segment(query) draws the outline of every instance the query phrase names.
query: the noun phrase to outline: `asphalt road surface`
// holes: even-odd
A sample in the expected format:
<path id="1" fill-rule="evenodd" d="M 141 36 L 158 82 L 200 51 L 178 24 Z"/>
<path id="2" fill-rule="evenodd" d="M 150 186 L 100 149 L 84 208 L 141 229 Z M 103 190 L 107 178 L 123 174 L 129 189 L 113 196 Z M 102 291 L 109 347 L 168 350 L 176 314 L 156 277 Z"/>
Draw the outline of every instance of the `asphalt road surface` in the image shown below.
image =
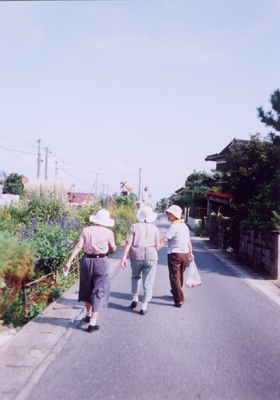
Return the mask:
<path id="1" fill-rule="evenodd" d="M 71 399 L 84 400 L 90 399 L 99 400 L 163 400 L 167 399 L 186 400 L 190 399 L 221 400 L 233 399 L 244 400 L 272 400 L 280 399 L 280 308 L 259 292 L 253 289 L 226 267 L 193 237 L 193 243 L 195 258 L 203 283 L 201 287 L 184 289 L 186 301 L 181 309 L 175 308 L 171 297 L 166 259 L 166 247 L 160 250 L 153 298 L 148 307 L 149 313 L 144 316 L 139 315 L 140 303 L 135 310 L 131 310 L 130 275 L 130 266 L 125 270 L 119 269 L 112 279 L 109 308 L 101 312 L 98 321 L 101 330 L 91 333 L 86 332 L 87 325 L 81 322 L 56 358 L 48 367 L 29 395 L 29 400 Z M 162 237 L 168 226 L 167 222 L 157 221 Z"/>

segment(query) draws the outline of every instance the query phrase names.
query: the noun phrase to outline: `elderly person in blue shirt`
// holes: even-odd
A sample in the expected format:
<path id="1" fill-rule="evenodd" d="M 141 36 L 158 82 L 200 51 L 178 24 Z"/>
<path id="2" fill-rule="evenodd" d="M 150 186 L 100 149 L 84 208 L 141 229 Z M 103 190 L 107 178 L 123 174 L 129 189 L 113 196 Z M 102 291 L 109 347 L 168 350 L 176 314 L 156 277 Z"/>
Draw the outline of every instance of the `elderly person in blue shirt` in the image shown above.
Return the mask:
<path id="1" fill-rule="evenodd" d="M 165 235 L 160 241 L 160 249 L 168 242 L 168 261 L 169 275 L 171 287 L 171 292 L 173 296 L 176 307 L 180 308 L 185 300 L 182 289 L 184 282 L 184 272 L 189 261 L 194 259 L 190 237 L 189 229 L 185 223 L 184 219 L 181 219 L 182 209 L 176 205 L 171 205 L 166 211 L 168 218 L 172 223 Z"/>
<path id="2" fill-rule="evenodd" d="M 132 273 L 131 280 L 133 299 L 132 298 L 131 308 L 133 309 L 137 307 L 140 282 L 142 277 L 144 293 L 140 314 L 144 316 L 147 312 L 147 303 L 151 300 L 154 281 L 156 274 L 156 268 L 158 257 L 157 250 L 159 246 L 159 232 L 157 227 L 151 224 L 157 218 L 157 214 L 153 211 L 151 207 L 146 206 L 137 213 L 137 218 L 139 222 L 132 225 L 128 234 L 121 262 L 121 266 L 125 269 L 127 266 L 127 261 L 126 257 L 130 249 L 130 256 Z"/>

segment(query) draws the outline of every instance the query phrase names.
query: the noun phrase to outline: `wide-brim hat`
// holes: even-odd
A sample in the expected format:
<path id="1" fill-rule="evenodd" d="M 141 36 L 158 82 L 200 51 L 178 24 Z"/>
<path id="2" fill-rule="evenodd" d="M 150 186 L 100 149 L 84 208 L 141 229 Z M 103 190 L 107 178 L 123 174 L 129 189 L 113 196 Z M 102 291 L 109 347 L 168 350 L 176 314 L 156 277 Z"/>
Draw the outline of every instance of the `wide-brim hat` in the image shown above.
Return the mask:
<path id="1" fill-rule="evenodd" d="M 178 219 L 180 219 L 182 214 L 182 210 L 179 206 L 175 205 L 170 206 L 167 210 L 166 208 L 165 213 L 170 213 L 176 217 Z"/>
<path id="2" fill-rule="evenodd" d="M 110 227 L 113 227 L 115 223 L 116 222 L 112 219 L 110 219 L 110 214 L 107 210 L 103 209 L 100 209 L 95 216 L 93 215 L 90 216 L 89 221 L 99 225 Z"/>
<path id="3" fill-rule="evenodd" d="M 144 207 L 138 211 L 137 216 L 138 221 L 142 222 L 146 221 L 147 222 L 153 222 L 155 221 L 157 217 L 157 213 L 153 212 L 152 208 L 148 206 L 147 206 L 145 207 Z"/>

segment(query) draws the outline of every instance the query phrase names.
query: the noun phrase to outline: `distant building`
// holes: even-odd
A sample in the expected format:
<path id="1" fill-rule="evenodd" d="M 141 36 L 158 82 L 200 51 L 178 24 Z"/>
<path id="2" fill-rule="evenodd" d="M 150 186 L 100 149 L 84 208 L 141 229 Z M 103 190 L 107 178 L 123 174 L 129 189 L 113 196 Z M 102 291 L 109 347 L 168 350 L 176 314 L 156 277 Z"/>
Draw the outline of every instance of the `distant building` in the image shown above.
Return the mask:
<path id="1" fill-rule="evenodd" d="M 90 204 L 94 202 L 94 194 L 90 193 L 72 193 L 70 192 L 65 195 L 65 199 L 67 202 L 68 203 L 75 206 L 80 205 Z"/>

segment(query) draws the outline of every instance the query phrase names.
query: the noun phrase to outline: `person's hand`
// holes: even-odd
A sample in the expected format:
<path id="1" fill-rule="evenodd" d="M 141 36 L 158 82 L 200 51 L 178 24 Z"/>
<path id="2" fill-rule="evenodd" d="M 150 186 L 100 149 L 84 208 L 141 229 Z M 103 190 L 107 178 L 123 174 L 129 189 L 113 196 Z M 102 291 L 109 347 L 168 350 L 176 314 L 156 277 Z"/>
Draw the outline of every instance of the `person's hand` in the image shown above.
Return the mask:
<path id="1" fill-rule="evenodd" d="M 121 263 L 121 267 L 124 269 L 126 269 L 127 265 L 127 259 L 123 259 L 122 257 Z"/>
<path id="2" fill-rule="evenodd" d="M 194 255 L 191 253 L 189 257 L 189 262 L 194 261 Z"/>
<path id="3" fill-rule="evenodd" d="M 71 262 L 68 261 L 65 265 L 64 267 L 64 271 L 67 272 L 69 271 L 71 266 Z"/>

